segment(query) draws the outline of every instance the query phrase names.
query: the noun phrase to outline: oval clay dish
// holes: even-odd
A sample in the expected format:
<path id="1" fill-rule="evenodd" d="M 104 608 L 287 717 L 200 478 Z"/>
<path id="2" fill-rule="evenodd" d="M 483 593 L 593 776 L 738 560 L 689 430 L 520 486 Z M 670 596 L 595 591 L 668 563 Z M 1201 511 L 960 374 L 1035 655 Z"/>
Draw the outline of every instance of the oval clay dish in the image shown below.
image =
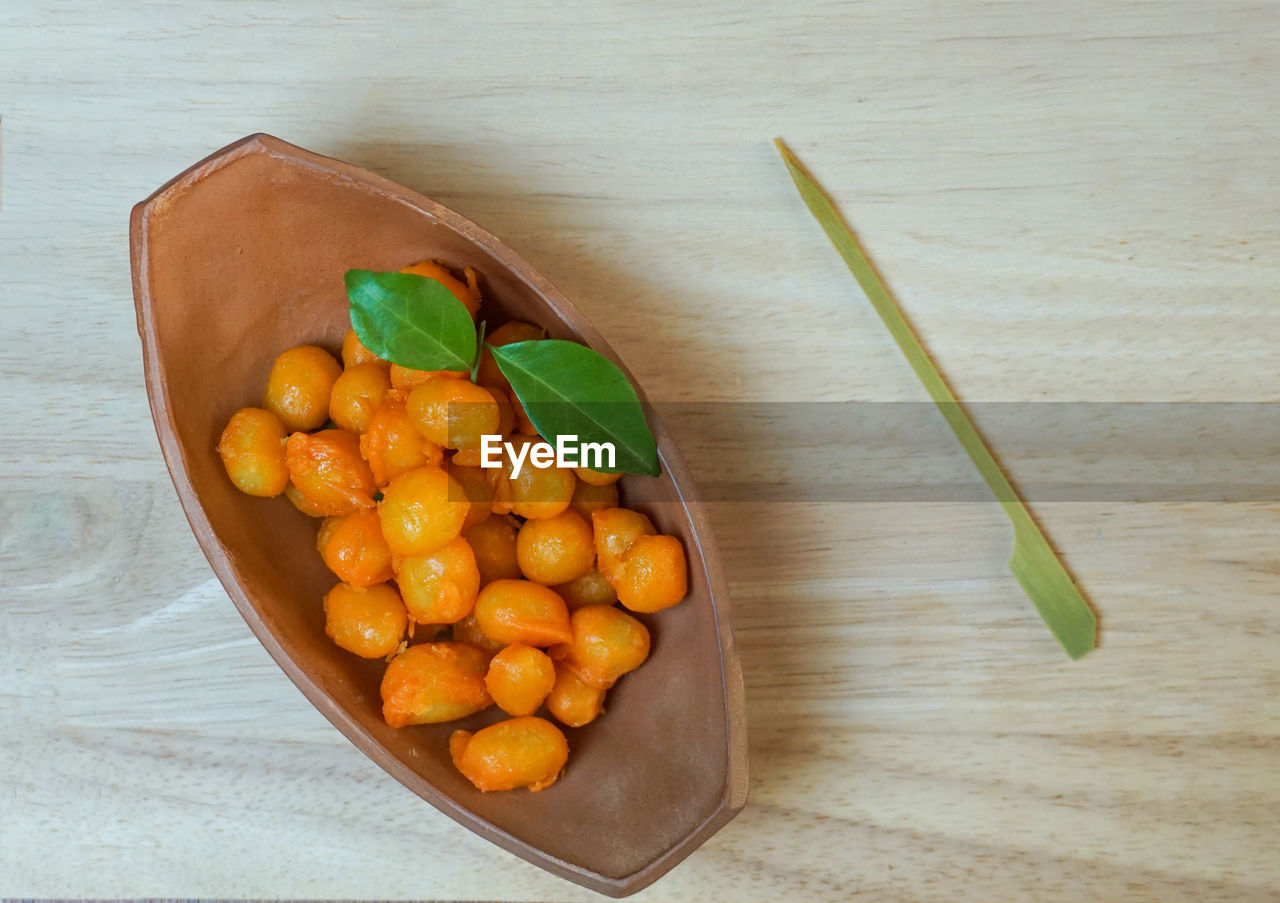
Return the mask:
<path id="1" fill-rule="evenodd" d="M 684 603 L 644 620 L 654 635 L 650 659 L 608 692 L 605 714 L 582 729 L 566 730 L 572 754 L 562 778 L 545 791 L 478 792 L 450 764 L 447 737 L 457 726 L 473 729 L 504 717 L 495 707 L 463 721 L 393 730 L 381 718 L 379 688 L 384 662 L 362 660 L 337 648 L 325 635 L 321 598 L 335 581 L 314 550 L 318 522 L 297 512 L 284 497 L 261 499 L 240 494 L 227 479 L 214 446 L 234 410 L 259 403 L 273 359 L 288 347 L 311 342 L 337 350 L 349 319 L 343 276 L 350 267 L 389 271 L 429 257 L 479 271 L 488 321 L 520 319 L 543 325 L 552 337 L 582 341 L 617 362 L 613 352 L 573 305 L 528 263 L 486 231 L 426 197 L 359 168 L 320 156 L 266 135 L 253 135 L 224 148 L 172 180 L 133 209 L 130 233 L 135 297 L 152 414 L 174 484 L 196 537 L 241 615 L 279 665 L 324 716 L 391 775 L 451 818 L 515 854 L 564 878 L 614 897 L 633 893 L 660 877 L 732 818 L 745 804 L 747 786 L 746 731 L 741 673 L 729 622 L 725 582 L 706 515 L 695 501 L 688 467 L 657 416 L 649 415 L 663 469 L 661 478 L 625 477 L 620 485 L 625 504 L 650 513 L 659 531 L 680 536 L 689 555 L 690 592 Z"/>

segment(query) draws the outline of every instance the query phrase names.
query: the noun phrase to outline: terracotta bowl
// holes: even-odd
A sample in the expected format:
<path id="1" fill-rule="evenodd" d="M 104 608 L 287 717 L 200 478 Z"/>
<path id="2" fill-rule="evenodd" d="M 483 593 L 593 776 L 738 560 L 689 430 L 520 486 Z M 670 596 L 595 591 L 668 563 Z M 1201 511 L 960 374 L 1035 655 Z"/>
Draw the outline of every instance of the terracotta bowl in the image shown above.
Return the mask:
<path id="1" fill-rule="evenodd" d="M 579 340 L 617 361 L 607 344 L 563 295 L 511 249 L 466 219 L 424 196 L 356 167 L 302 150 L 270 136 L 254 135 L 228 146 L 178 176 L 132 210 L 131 237 L 134 288 L 151 409 L 168 467 L 194 533 L 236 607 L 277 663 L 327 719 L 392 776 L 454 820 L 537 866 L 613 897 L 633 893 L 665 873 L 732 818 L 746 802 L 747 760 L 742 678 L 729 622 L 725 581 L 706 515 L 695 501 L 688 467 L 657 417 L 650 417 L 663 467 L 661 478 L 625 477 L 620 486 L 625 502 L 649 513 L 661 532 L 680 535 L 690 556 L 690 595 L 681 605 L 644 619 L 654 635 L 651 659 L 609 692 L 606 714 L 584 728 L 568 731 L 571 759 L 562 779 L 544 792 L 480 793 L 456 772 L 448 757 L 447 735 L 458 726 L 474 729 L 502 717 L 495 708 L 463 721 L 395 730 L 382 722 L 378 687 L 384 663 L 362 660 L 335 647 L 324 634 L 321 596 L 335 583 L 314 549 L 317 522 L 297 512 L 284 498 L 255 499 L 236 492 L 223 471 L 214 447 L 229 416 L 240 407 L 259 404 L 272 359 L 290 346 L 313 342 L 337 350 L 348 321 L 342 274 L 349 268 L 389 270 L 429 257 L 480 272 L 487 317 L 536 321 L 554 337 Z"/>

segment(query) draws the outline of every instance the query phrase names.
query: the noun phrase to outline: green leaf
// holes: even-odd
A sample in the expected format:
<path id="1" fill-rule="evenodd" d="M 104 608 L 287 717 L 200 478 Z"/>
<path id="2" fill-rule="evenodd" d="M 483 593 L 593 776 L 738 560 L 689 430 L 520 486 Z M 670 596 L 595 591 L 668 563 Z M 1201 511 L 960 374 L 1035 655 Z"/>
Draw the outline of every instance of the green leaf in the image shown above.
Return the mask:
<path id="1" fill-rule="evenodd" d="M 596 468 L 606 472 L 622 472 L 655 476 L 660 473 L 654 437 L 648 427 L 642 407 L 628 379 L 614 363 L 586 346 L 564 340 L 530 340 L 488 348 L 542 438 L 554 444 L 556 437 L 576 435 L 579 443 L 612 443 L 615 450 L 615 466 Z"/>
<path id="2" fill-rule="evenodd" d="M 444 286 L 435 280 L 418 275 L 354 269 L 347 271 L 345 278 L 352 325 L 362 344 L 379 357 L 411 369 L 467 371 L 471 369 L 477 350 L 475 327 L 467 308 Z"/>
<path id="3" fill-rule="evenodd" d="M 805 203 L 845 262 L 969 456 L 1004 509 L 1014 528 L 1014 547 L 1009 566 L 1057 640 L 1072 659 L 1077 659 L 1095 647 L 1097 623 L 1094 613 L 957 399 L 864 253 L 855 236 L 831 201 L 779 138 L 774 141 Z"/>

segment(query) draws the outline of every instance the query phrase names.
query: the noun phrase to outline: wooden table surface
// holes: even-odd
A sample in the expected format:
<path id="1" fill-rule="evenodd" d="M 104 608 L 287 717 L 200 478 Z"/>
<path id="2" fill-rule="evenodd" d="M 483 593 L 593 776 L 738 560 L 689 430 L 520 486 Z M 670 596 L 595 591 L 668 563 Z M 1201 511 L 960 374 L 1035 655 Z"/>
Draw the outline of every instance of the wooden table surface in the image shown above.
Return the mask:
<path id="1" fill-rule="evenodd" d="M 188 164 L 241 135 L 260 130 L 375 170 L 438 198 L 512 243 L 580 305 L 659 401 L 919 401 L 924 393 L 798 200 L 768 140 L 781 133 L 837 197 L 961 396 L 972 401 L 1277 401 L 1280 267 L 1280 4 L 1076 2 L 636 3 L 102 2 L 11 0 L 1 9 L 0 404 L 0 895 L 596 900 L 478 839 L 405 791 L 334 731 L 277 669 L 237 615 L 189 534 L 148 417 L 130 287 L 126 231 L 129 207 Z M 992 503 L 714 502 L 711 512 L 728 567 L 750 710 L 751 802 L 735 821 L 637 900 L 1271 900 L 1280 897 L 1280 505 L 1046 501 L 1037 511 L 1101 614 L 1101 648 L 1076 664 L 1065 659 L 1005 567 L 1011 532 Z M 726 477 L 719 453 L 753 436 L 731 422 L 679 434 L 697 473 Z M 753 464 L 781 468 L 789 449 L 762 443 Z"/>

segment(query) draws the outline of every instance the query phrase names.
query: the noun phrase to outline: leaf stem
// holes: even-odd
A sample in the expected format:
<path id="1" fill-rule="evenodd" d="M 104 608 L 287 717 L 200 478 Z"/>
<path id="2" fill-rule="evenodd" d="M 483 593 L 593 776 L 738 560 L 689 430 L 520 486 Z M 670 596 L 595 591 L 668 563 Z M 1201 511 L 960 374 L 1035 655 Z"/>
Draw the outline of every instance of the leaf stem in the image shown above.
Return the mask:
<path id="1" fill-rule="evenodd" d="M 476 352 L 475 358 L 470 371 L 470 379 L 473 383 L 477 383 L 478 368 L 482 359 L 485 347 L 484 342 L 487 320 L 480 320 L 477 331 Z"/>

